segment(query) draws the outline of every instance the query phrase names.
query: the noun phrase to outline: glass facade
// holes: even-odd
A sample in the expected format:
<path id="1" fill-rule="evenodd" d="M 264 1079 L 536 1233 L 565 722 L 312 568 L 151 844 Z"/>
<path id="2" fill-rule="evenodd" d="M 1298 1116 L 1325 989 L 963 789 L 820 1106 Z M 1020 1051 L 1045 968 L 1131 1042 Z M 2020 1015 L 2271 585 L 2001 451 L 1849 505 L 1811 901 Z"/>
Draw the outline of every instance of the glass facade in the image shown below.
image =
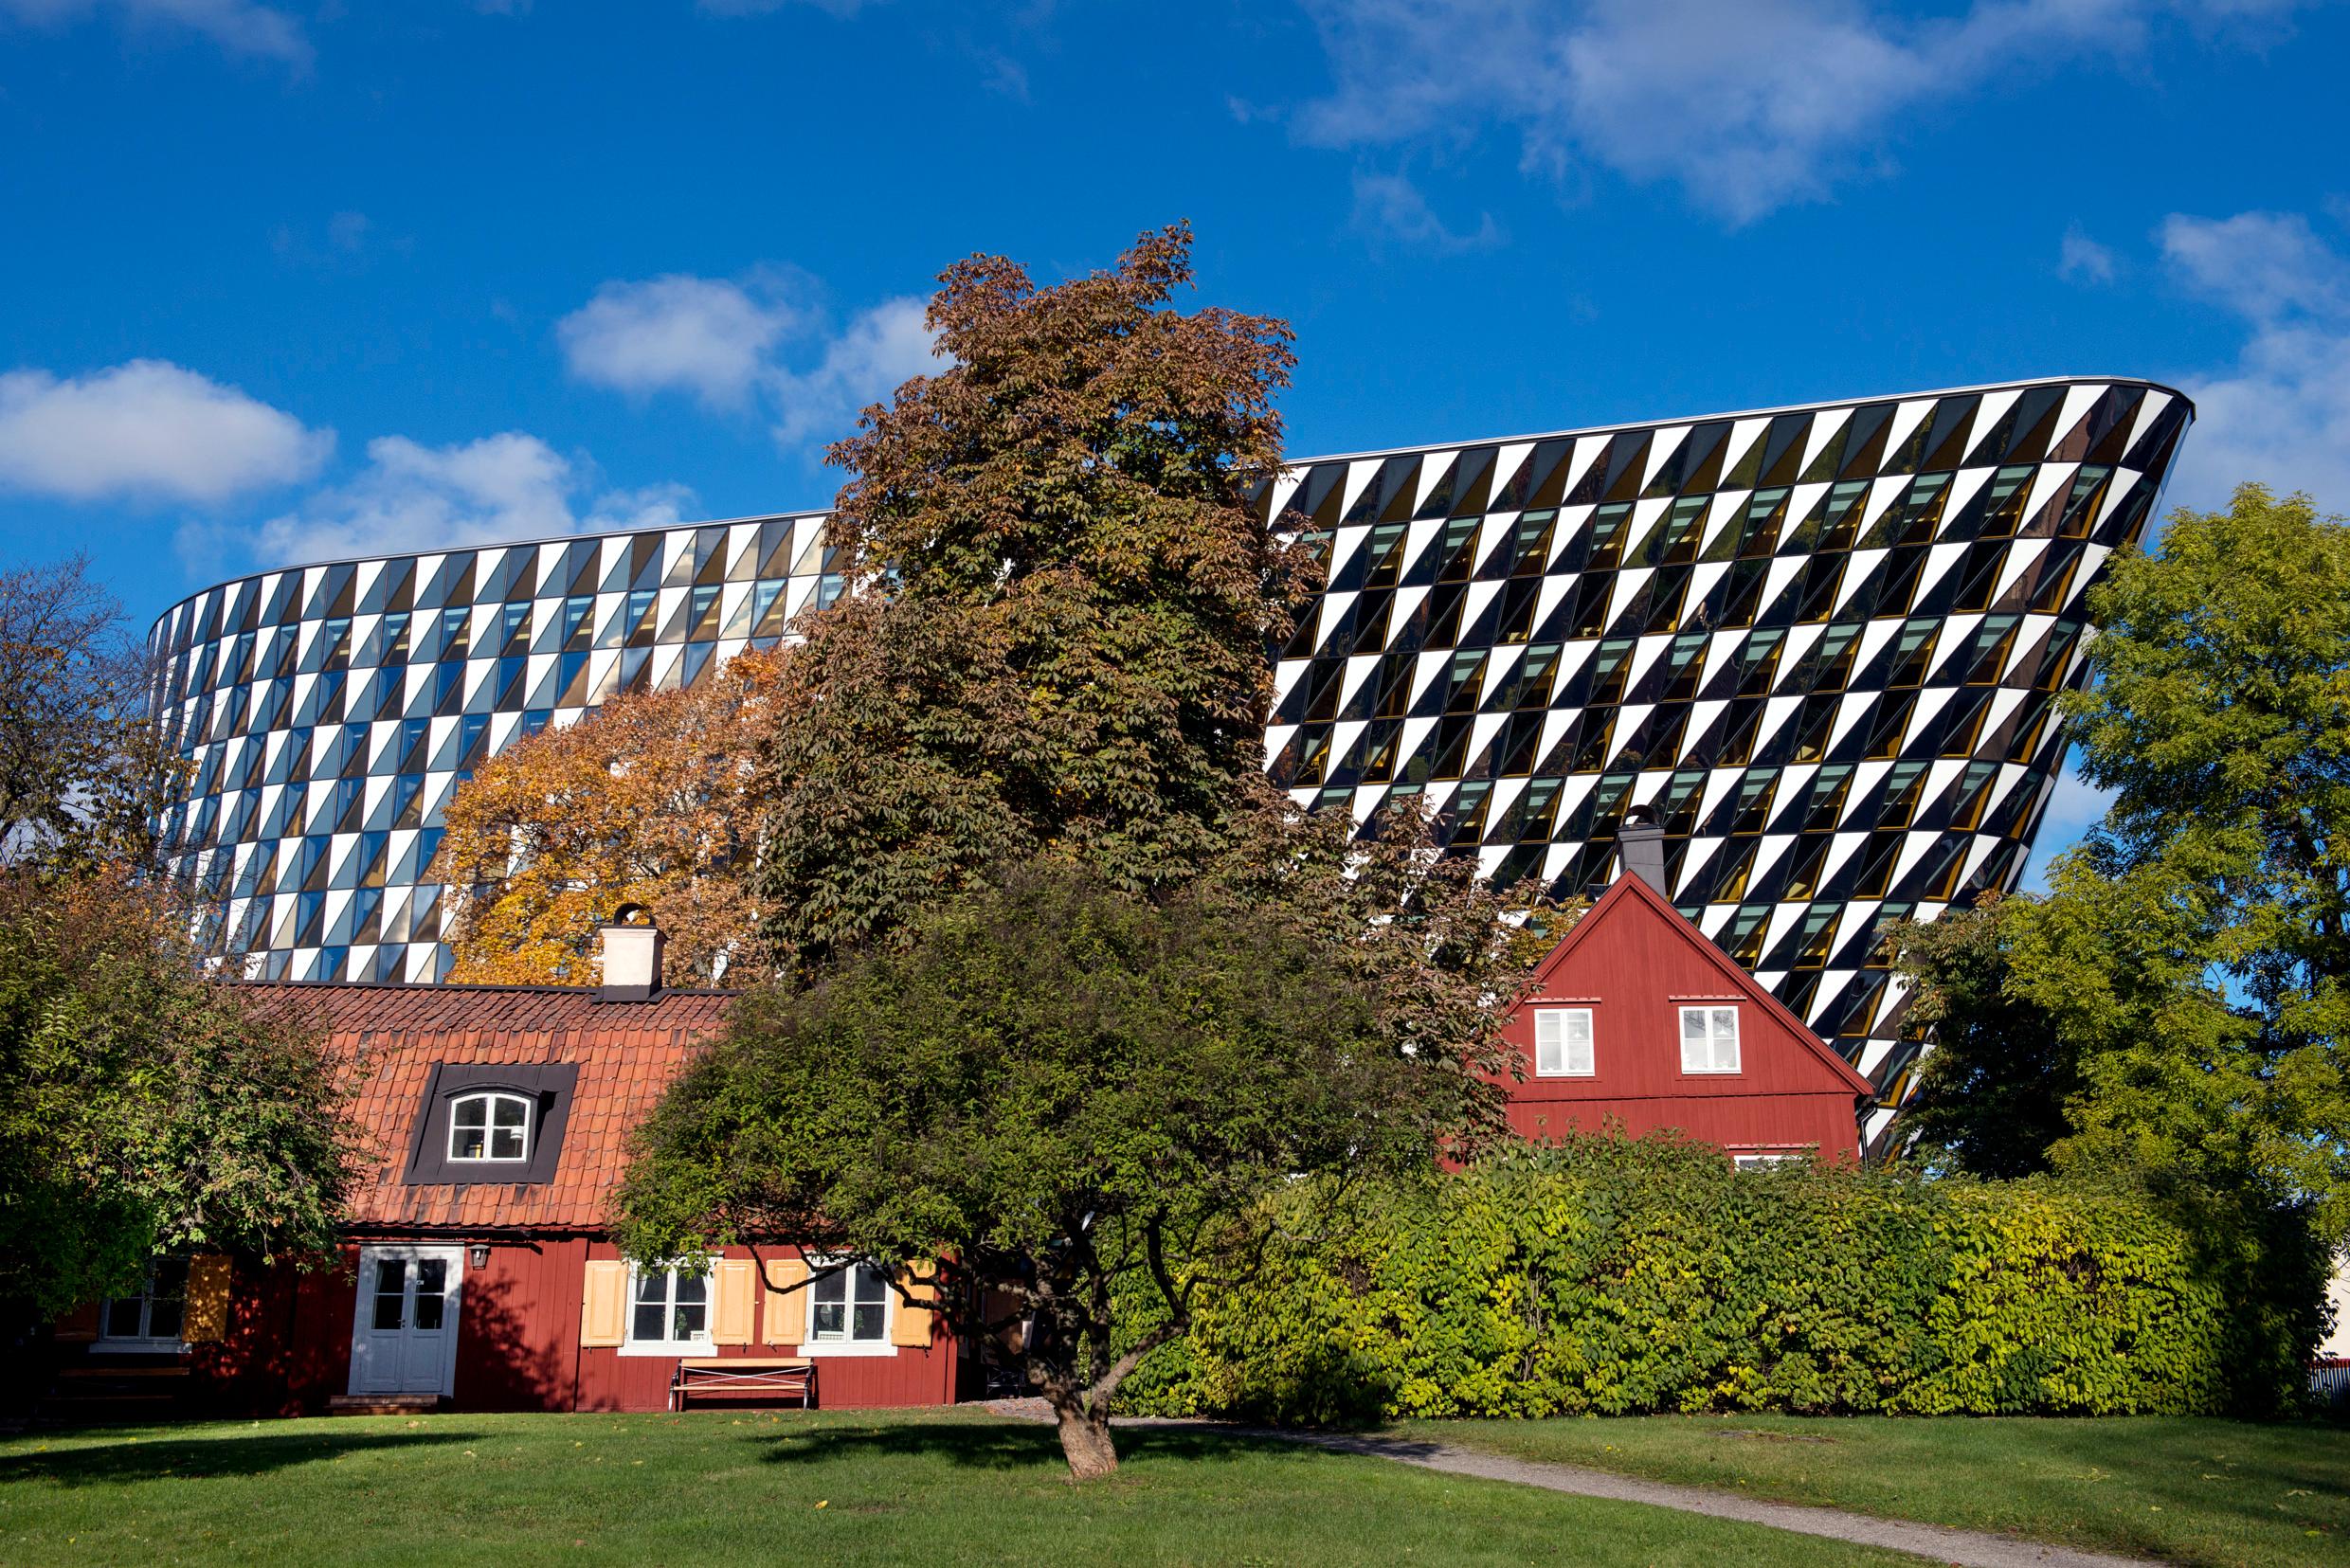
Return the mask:
<path id="1" fill-rule="evenodd" d="M 2107 555 L 2142 537 L 2192 407 L 2178 394 L 2141 381 L 2055 380 L 1304 461 L 1260 491 L 1256 504 L 1324 550 L 1330 583 L 1276 661 L 1267 766 L 1300 802 L 1371 821 L 1391 799 L 1424 795 L 1452 846 L 1507 883 L 1533 877 L 1561 893 L 1594 891 L 1613 875 L 1615 824 L 1636 803 L 1659 814 L 1676 904 L 1894 1097 L 1910 1050 L 1895 1036 L 1899 992 L 1874 956 L 1877 923 L 2015 885 L 2065 749 L 2052 700 L 2084 668 L 2083 594 Z M 191 769 L 167 827 L 206 903 L 214 948 L 277 978 L 429 982 L 445 972 L 441 889 L 424 878 L 454 784 L 518 735 L 577 719 L 614 692 L 683 683 L 839 593 L 820 513 L 285 568 L 212 586 L 172 607 L 154 625 L 159 718 Z"/>

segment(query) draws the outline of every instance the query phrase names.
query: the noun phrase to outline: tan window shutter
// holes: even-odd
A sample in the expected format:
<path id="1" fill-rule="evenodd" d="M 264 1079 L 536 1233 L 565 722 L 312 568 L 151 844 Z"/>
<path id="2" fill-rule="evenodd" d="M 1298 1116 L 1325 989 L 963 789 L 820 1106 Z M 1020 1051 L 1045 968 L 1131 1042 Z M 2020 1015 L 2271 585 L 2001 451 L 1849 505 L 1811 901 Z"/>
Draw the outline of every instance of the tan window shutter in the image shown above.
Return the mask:
<path id="1" fill-rule="evenodd" d="M 229 1302 L 233 1271 L 230 1258 L 220 1253 L 199 1254 L 190 1259 L 186 1290 L 183 1340 L 190 1343 L 217 1343 L 226 1338 Z"/>
<path id="2" fill-rule="evenodd" d="M 712 1320 L 711 1339 L 714 1344 L 747 1345 L 751 1343 L 756 1265 L 748 1260 L 721 1259 L 714 1265 L 714 1307 Z"/>
<path id="3" fill-rule="evenodd" d="M 584 1346 L 618 1346 L 624 1343 L 628 1277 L 627 1264 L 621 1260 L 589 1260 L 585 1266 L 580 1343 Z"/>
<path id="4" fill-rule="evenodd" d="M 804 1288 L 811 1272 L 804 1261 L 797 1257 L 773 1261 L 765 1265 L 764 1343 L 769 1345 L 799 1345 L 805 1338 L 806 1293 Z"/>
<path id="5" fill-rule="evenodd" d="M 934 1280 L 936 1265 L 929 1262 L 918 1262 L 910 1266 L 903 1298 L 898 1302 L 892 1325 L 891 1343 L 895 1346 L 928 1347 L 932 1342 L 934 1313 L 927 1304 L 938 1300 L 938 1288 Z"/>
<path id="6" fill-rule="evenodd" d="M 94 1341 L 99 1337 L 102 1304 L 91 1301 L 60 1317 L 52 1327 L 52 1339 L 60 1343 L 82 1343 Z"/>

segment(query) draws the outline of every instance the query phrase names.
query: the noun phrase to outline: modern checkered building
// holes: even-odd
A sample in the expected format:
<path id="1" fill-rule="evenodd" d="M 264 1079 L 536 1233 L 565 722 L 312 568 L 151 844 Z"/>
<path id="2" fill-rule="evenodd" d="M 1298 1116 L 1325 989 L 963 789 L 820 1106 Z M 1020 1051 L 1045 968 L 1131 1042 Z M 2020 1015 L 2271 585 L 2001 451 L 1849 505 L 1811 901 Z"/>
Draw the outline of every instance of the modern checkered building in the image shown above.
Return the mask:
<path id="1" fill-rule="evenodd" d="M 1301 461 L 1258 496 L 1273 516 L 1324 544 L 1330 584 L 1276 660 L 1267 766 L 1301 802 L 1366 820 L 1395 797 L 1419 792 L 1441 810 L 1451 844 L 1505 882 L 1532 877 L 1565 894 L 1609 880 L 1615 826 L 1635 803 L 1660 815 L 1676 904 L 1894 1098 L 1908 1062 L 1893 1028 L 1898 990 L 1872 958 L 1876 925 L 2016 883 L 2065 751 L 2052 700 L 2084 668 L 2083 594 L 2107 555 L 2142 537 L 2192 407 L 2176 392 L 2142 381 L 2069 378 Z M 577 719 L 615 691 L 684 682 L 840 592 L 818 513 L 290 568 L 206 588 L 156 622 L 160 720 L 192 768 L 168 826 L 211 910 L 213 942 L 273 979 L 433 980 L 444 972 L 442 888 L 426 879 L 442 806 L 467 771 L 523 733 Z"/>

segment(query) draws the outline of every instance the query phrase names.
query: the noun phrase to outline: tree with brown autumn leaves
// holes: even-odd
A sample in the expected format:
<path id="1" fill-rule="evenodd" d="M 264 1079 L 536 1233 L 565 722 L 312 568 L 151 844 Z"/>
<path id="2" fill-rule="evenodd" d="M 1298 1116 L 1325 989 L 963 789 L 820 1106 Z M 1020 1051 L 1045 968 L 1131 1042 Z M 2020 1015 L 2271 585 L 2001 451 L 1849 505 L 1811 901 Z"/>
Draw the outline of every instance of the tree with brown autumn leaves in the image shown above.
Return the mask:
<path id="1" fill-rule="evenodd" d="M 1039 289 L 1008 259 L 974 256 L 947 269 L 929 318 L 950 367 L 909 382 L 830 455 L 850 473 L 830 525 L 850 586 L 787 658 L 759 770 L 768 814 L 759 861 L 763 928 L 779 961 L 803 969 L 883 934 L 1003 864 L 1049 855 L 1074 859 L 1116 887 L 1138 892 L 1187 880 L 1212 854 L 1258 775 L 1272 675 L 1265 650 L 1307 603 L 1319 574 L 1308 550 L 1273 532 L 1247 501 L 1250 484 L 1279 468 L 1281 429 L 1273 400 L 1293 364 L 1285 323 L 1210 307 L 1186 315 L 1167 307 L 1190 276 L 1187 227 L 1145 234 L 1115 269 Z"/>

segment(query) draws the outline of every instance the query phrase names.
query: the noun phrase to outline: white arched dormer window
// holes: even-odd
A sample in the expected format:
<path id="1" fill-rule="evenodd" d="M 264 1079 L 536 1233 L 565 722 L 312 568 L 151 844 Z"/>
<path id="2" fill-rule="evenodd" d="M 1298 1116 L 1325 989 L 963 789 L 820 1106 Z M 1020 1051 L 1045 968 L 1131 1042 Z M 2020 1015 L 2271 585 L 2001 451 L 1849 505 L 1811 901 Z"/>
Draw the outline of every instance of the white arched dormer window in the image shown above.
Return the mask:
<path id="1" fill-rule="evenodd" d="M 463 1094 L 452 1103 L 447 1159 L 454 1162 L 522 1162 L 528 1161 L 532 1137 L 532 1101 L 522 1095 L 505 1091 L 486 1090 Z"/>

